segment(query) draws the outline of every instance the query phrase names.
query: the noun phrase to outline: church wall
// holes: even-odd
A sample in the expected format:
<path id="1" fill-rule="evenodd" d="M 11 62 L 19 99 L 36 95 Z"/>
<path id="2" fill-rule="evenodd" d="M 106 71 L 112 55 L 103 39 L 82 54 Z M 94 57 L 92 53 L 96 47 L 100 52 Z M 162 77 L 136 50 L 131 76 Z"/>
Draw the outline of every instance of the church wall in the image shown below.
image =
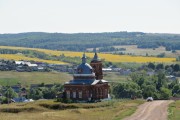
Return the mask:
<path id="1" fill-rule="evenodd" d="M 75 100 L 88 100 L 89 96 L 90 97 L 89 93 L 90 85 L 65 85 L 64 88 L 65 88 L 64 93 L 65 91 L 66 95 L 68 90 L 70 93 L 70 99 Z M 77 94 L 75 95 L 73 97 L 73 94 Z M 67 95 L 65 96 L 67 97 Z"/>
<path id="2" fill-rule="evenodd" d="M 95 73 L 96 79 L 99 80 L 103 79 L 102 66 L 102 62 L 100 61 L 96 62 L 98 61 L 92 61 L 90 64 L 93 69 L 93 70 Z"/>
<path id="3" fill-rule="evenodd" d="M 109 87 L 107 83 L 102 83 L 104 84 L 90 85 L 66 85 L 64 86 L 65 90 L 64 91 L 66 94 L 66 98 L 69 98 L 73 100 L 86 100 L 84 101 L 91 100 L 97 100 L 101 99 L 108 98 L 108 95 Z M 68 95 L 69 94 L 71 95 Z"/>

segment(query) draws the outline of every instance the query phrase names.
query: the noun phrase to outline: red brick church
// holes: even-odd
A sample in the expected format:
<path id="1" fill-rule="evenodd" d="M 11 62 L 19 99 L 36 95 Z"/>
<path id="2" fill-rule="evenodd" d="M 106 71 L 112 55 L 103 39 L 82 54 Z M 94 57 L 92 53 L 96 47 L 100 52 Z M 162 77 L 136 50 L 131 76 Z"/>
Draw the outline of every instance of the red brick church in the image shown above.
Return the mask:
<path id="1" fill-rule="evenodd" d="M 90 65 L 87 63 L 86 62 L 86 56 L 84 53 L 82 59 L 82 63 L 78 66 L 73 76 L 73 80 L 69 80 L 71 81 L 65 83 L 64 86 L 65 97 L 73 100 L 84 101 L 99 100 L 103 99 L 108 98 L 108 94 L 109 88 L 108 81 L 104 80 L 103 79 L 102 66 L 102 62 L 98 57 L 97 53 L 95 53 L 94 57 L 91 62 Z"/>

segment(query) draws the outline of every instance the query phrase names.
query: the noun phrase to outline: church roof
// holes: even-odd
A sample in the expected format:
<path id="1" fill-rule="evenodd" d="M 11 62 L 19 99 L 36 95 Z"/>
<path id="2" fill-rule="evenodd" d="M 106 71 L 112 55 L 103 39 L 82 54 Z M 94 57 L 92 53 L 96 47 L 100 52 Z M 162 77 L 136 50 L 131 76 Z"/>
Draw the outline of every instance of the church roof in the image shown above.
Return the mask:
<path id="1" fill-rule="evenodd" d="M 79 80 L 75 79 L 77 80 L 72 80 L 68 82 L 64 83 L 66 84 L 77 85 L 90 85 L 95 81 L 90 79 L 89 81 L 88 79 L 84 80 Z"/>
<path id="2" fill-rule="evenodd" d="M 92 67 L 87 63 L 84 63 L 80 64 L 77 68 L 77 75 L 78 73 L 81 74 L 92 74 Z"/>
<path id="3" fill-rule="evenodd" d="M 95 85 L 99 83 L 108 83 L 108 81 L 104 80 L 72 80 L 70 81 L 65 83 L 65 84 L 78 85 Z"/>
<path id="4" fill-rule="evenodd" d="M 84 52 L 82 59 L 82 62 L 77 68 L 76 74 L 92 74 L 93 72 L 92 71 L 92 67 L 87 63 L 86 62 L 86 56 Z"/>
<path id="5" fill-rule="evenodd" d="M 94 85 L 100 83 L 108 83 L 108 81 L 104 80 L 96 80 L 90 85 Z"/>
<path id="6" fill-rule="evenodd" d="M 91 62 L 94 61 L 101 61 L 97 54 L 97 52 L 95 52 L 94 56 Z"/>

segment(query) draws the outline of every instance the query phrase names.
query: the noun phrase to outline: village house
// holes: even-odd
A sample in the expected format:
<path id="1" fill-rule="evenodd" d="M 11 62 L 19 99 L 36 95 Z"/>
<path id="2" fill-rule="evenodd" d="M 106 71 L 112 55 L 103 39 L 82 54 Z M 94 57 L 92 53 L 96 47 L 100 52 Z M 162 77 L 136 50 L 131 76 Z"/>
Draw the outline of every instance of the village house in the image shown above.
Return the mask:
<path id="1" fill-rule="evenodd" d="M 109 88 L 108 81 L 104 80 L 103 81 L 102 63 L 100 59 L 98 57 L 97 53 L 95 53 L 94 57 L 90 64 L 86 63 L 86 56 L 84 53 L 82 59 L 82 63 L 78 66 L 74 74 L 73 75 L 73 80 L 69 80 L 71 81 L 65 83 L 64 86 L 64 88 L 65 98 L 69 98 L 76 101 L 94 101 L 103 99 L 108 98 Z"/>

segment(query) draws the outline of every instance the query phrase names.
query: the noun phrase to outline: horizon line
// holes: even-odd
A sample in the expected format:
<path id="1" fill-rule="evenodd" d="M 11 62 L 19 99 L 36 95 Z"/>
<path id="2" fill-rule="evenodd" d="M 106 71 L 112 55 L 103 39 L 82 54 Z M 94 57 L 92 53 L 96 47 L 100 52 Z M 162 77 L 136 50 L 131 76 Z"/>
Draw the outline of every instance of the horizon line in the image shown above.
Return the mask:
<path id="1" fill-rule="evenodd" d="M 139 33 L 154 34 L 180 34 L 180 33 L 170 32 L 149 32 L 135 31 L 111 31 L 107 32 L 109 31 L 104 32 L 106 31 L 100 32 L 53 32 L 39 31 L 28 31 L 26 32 L 11 32 L 7 33 L 9 32 L 5 33 L 7 32 L 1 33 L 0 32 L 1 36 L 3 34 L 14 34 L 29 33 L 53 33 L 68 34 L 84 34 L 91 33 L 89 34 L 93 33 L 91 34 L 98 33 L 116 33 L 120 32 L 135 33 L 135 32 Z"/>

